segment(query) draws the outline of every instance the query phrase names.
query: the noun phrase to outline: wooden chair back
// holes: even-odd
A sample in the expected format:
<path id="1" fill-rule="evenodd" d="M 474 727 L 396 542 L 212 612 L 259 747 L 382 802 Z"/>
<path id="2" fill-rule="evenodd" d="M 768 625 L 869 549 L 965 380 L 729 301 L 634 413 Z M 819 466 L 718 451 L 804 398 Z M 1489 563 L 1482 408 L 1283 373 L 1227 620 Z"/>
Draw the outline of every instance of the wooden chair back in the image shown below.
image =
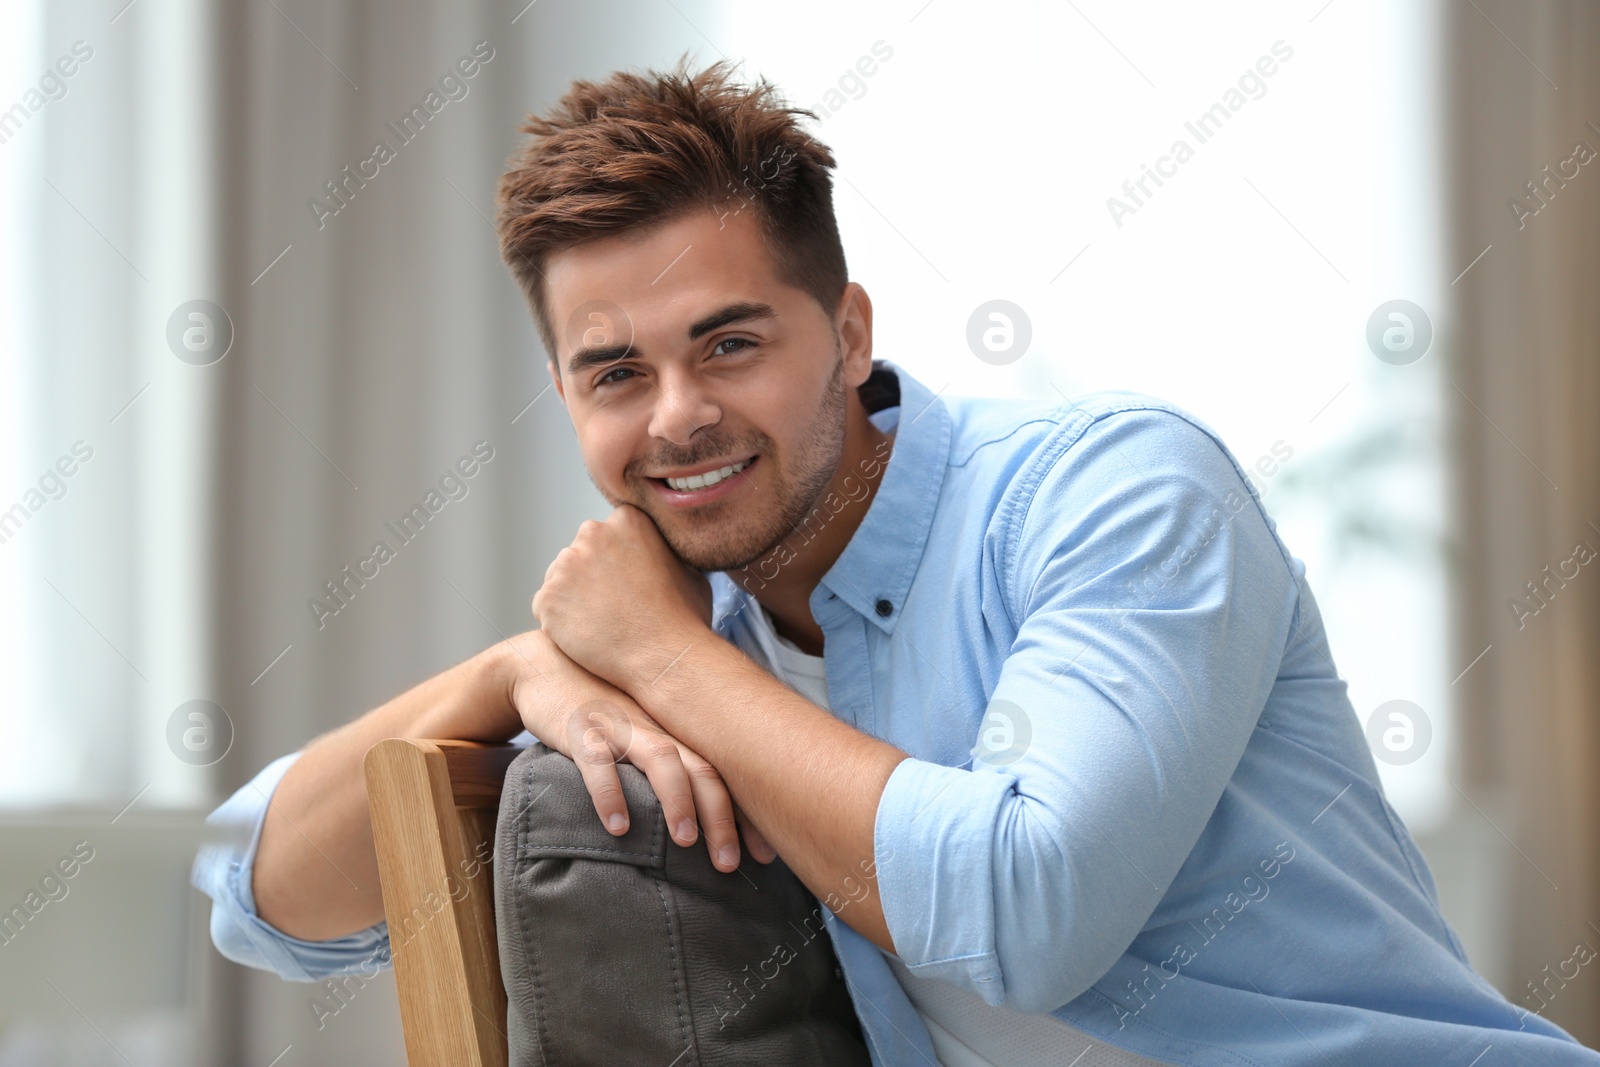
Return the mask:
<path id="1" fill-rule="evenodd" d="M 498 805 L 507 766 L 521 748 L 447 740 L 387 739 L 373 746 L 364 757 L 364 769 L 409 1067 L 507 1067 L 508 1047 L 505 1030 L 507 1001 L 499 965 L 493 901 L 493 847 Z"/>

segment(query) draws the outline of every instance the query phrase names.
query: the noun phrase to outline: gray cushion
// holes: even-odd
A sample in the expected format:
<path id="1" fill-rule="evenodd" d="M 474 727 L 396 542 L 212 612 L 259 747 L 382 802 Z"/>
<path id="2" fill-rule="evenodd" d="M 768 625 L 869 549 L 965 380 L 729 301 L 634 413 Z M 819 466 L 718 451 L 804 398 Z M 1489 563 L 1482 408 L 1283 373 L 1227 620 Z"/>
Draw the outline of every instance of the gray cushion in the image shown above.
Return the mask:
<path id="1" fill-rule="evenodd" d="M 497 825 L 494 882 L 500 962 L 508 997 L 508 1034 L 513 1067 L 637 1064 L 683 1067 L 759 1064 L 767 1066 L 869 1064 L 867 1050 L 815 898 L 780 860 L 764 866 L 746 857 L 739 870 L 727 875 L 713 868 L 702 840 L 686 849 L 671 842 L 659 802 L 643 773 L 630 765 L 618 766 L 631 819 L 628 834 L 615 838 L 604 830 L 574 763 L 537 743 L 513 760 L 507 773 Z"/>

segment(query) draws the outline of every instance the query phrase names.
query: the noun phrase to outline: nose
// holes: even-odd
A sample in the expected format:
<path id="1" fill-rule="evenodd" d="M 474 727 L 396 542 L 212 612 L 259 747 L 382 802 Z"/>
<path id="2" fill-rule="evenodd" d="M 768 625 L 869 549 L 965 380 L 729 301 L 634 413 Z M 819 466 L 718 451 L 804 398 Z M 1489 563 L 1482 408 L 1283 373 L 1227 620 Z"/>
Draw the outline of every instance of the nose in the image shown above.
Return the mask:
<path id="1" fill-rule="evenodd" d="M 694 375 L 669 371 L 659 375 L 654 407 L 649 427 L 650 434 L 680 446 L 688 446 L 696 432 L 720 421 L 720 407 Z"/>

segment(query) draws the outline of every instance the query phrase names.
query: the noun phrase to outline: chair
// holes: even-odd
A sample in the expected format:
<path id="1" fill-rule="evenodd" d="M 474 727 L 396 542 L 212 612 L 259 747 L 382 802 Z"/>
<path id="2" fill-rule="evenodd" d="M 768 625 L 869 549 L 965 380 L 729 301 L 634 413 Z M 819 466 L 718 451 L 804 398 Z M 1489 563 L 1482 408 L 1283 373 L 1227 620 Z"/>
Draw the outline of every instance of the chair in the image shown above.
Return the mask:
<path id="1" fill-rule="evenodd" d="M 505 1030 L 507 1001 L 498 960 L 491 865 L 498 804 L 507 768 L 521 748 L 450 740 L 388 739 L 375 744 L 364 757 L 364 769 L 408 1062 L 414 1067 L 507 1067 L 508 1049 Z"/>

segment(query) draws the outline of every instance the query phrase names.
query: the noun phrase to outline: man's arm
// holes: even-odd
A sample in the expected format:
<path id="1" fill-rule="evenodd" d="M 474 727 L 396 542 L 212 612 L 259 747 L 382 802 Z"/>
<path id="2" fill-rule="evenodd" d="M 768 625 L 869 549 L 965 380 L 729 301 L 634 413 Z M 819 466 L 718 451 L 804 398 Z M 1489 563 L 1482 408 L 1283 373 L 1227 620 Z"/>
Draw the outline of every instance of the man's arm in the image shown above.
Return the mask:
<path id="1" fill-rule="evenodd" d="M 625 758 L 645 772 L 667 810 L 679 812 L 672 835 L 681 846 L 695 842 L 697 820 L 703 825 L 714 862 L 725 871 L 738 865 L 738 833 L 731 801 L 714 768 L 661 731 L 626 694 L 574 664 L 538 630 L 506 640 L 428 680 L 360 718 L 313 741 L 283 776 L 268 808 L 256 855 L 252 888 L 259 918 L 291 937 L 321 942 L 371 927 L 385 918 L 361 761 L 372 744 L 389 737 L 443 738 L 489 742 L 508 740 L 525 728 L 546 744 L 575 758 L 595 799 L 598 816 L 615 835 L 626 832 L 628 815 L 612 760 Z M 774 853 L 750 827 L 746 839 L 756 859 L 769 863 Z M 731 848 L 731 860 L 718 855 Z"/>
<path id="2" fill-rule="evenodd" d="M 895 952 L 876 885 L 875 820 L 883 790 L 893 770 L 909 755 L 894 746 L 857 730 L 788 688 L 735 647 L 708 631 L 694 636 L 685 650 L 643 655 L 624 687 L 655 720 L 715 765 L 741 804 L 797 876 L 836 915 L 881 948 Z"/>
<path id="3" fill-rule="evenodd" d="M 496 646 L 424 682 L 356 720 L 312 741 L 278 784 L 262 828 L 252 886 L 259 917 L 288 935 L 306 940 L 326 941 L 382 922 L 384 913 L 362 764 L 366 751 L 380 740 L 395 737 L 432 737 L 491 742 L 508 740 L 524 728 L 510 699 L 505 647 Z"/>
<path id="4" fill-rule="evenodd" d="M 585 521 L 573 543 L 556 555 L 531 606 L 553 644 L 579 664 L 617 686 L 683 744 L 708 746 L 701 751 L 729 783 L 743 808 L 809 889 L 843 920 L 884 949 L 894 951 L 877 892 L 874 856 L 875 815 L 886 781 L 907 753 L 850 727 L 779 682 L 711 629 L 713 606 L 707 579 L 675 557 L 646 513 L 624 504 L 603 522 Z"/>

